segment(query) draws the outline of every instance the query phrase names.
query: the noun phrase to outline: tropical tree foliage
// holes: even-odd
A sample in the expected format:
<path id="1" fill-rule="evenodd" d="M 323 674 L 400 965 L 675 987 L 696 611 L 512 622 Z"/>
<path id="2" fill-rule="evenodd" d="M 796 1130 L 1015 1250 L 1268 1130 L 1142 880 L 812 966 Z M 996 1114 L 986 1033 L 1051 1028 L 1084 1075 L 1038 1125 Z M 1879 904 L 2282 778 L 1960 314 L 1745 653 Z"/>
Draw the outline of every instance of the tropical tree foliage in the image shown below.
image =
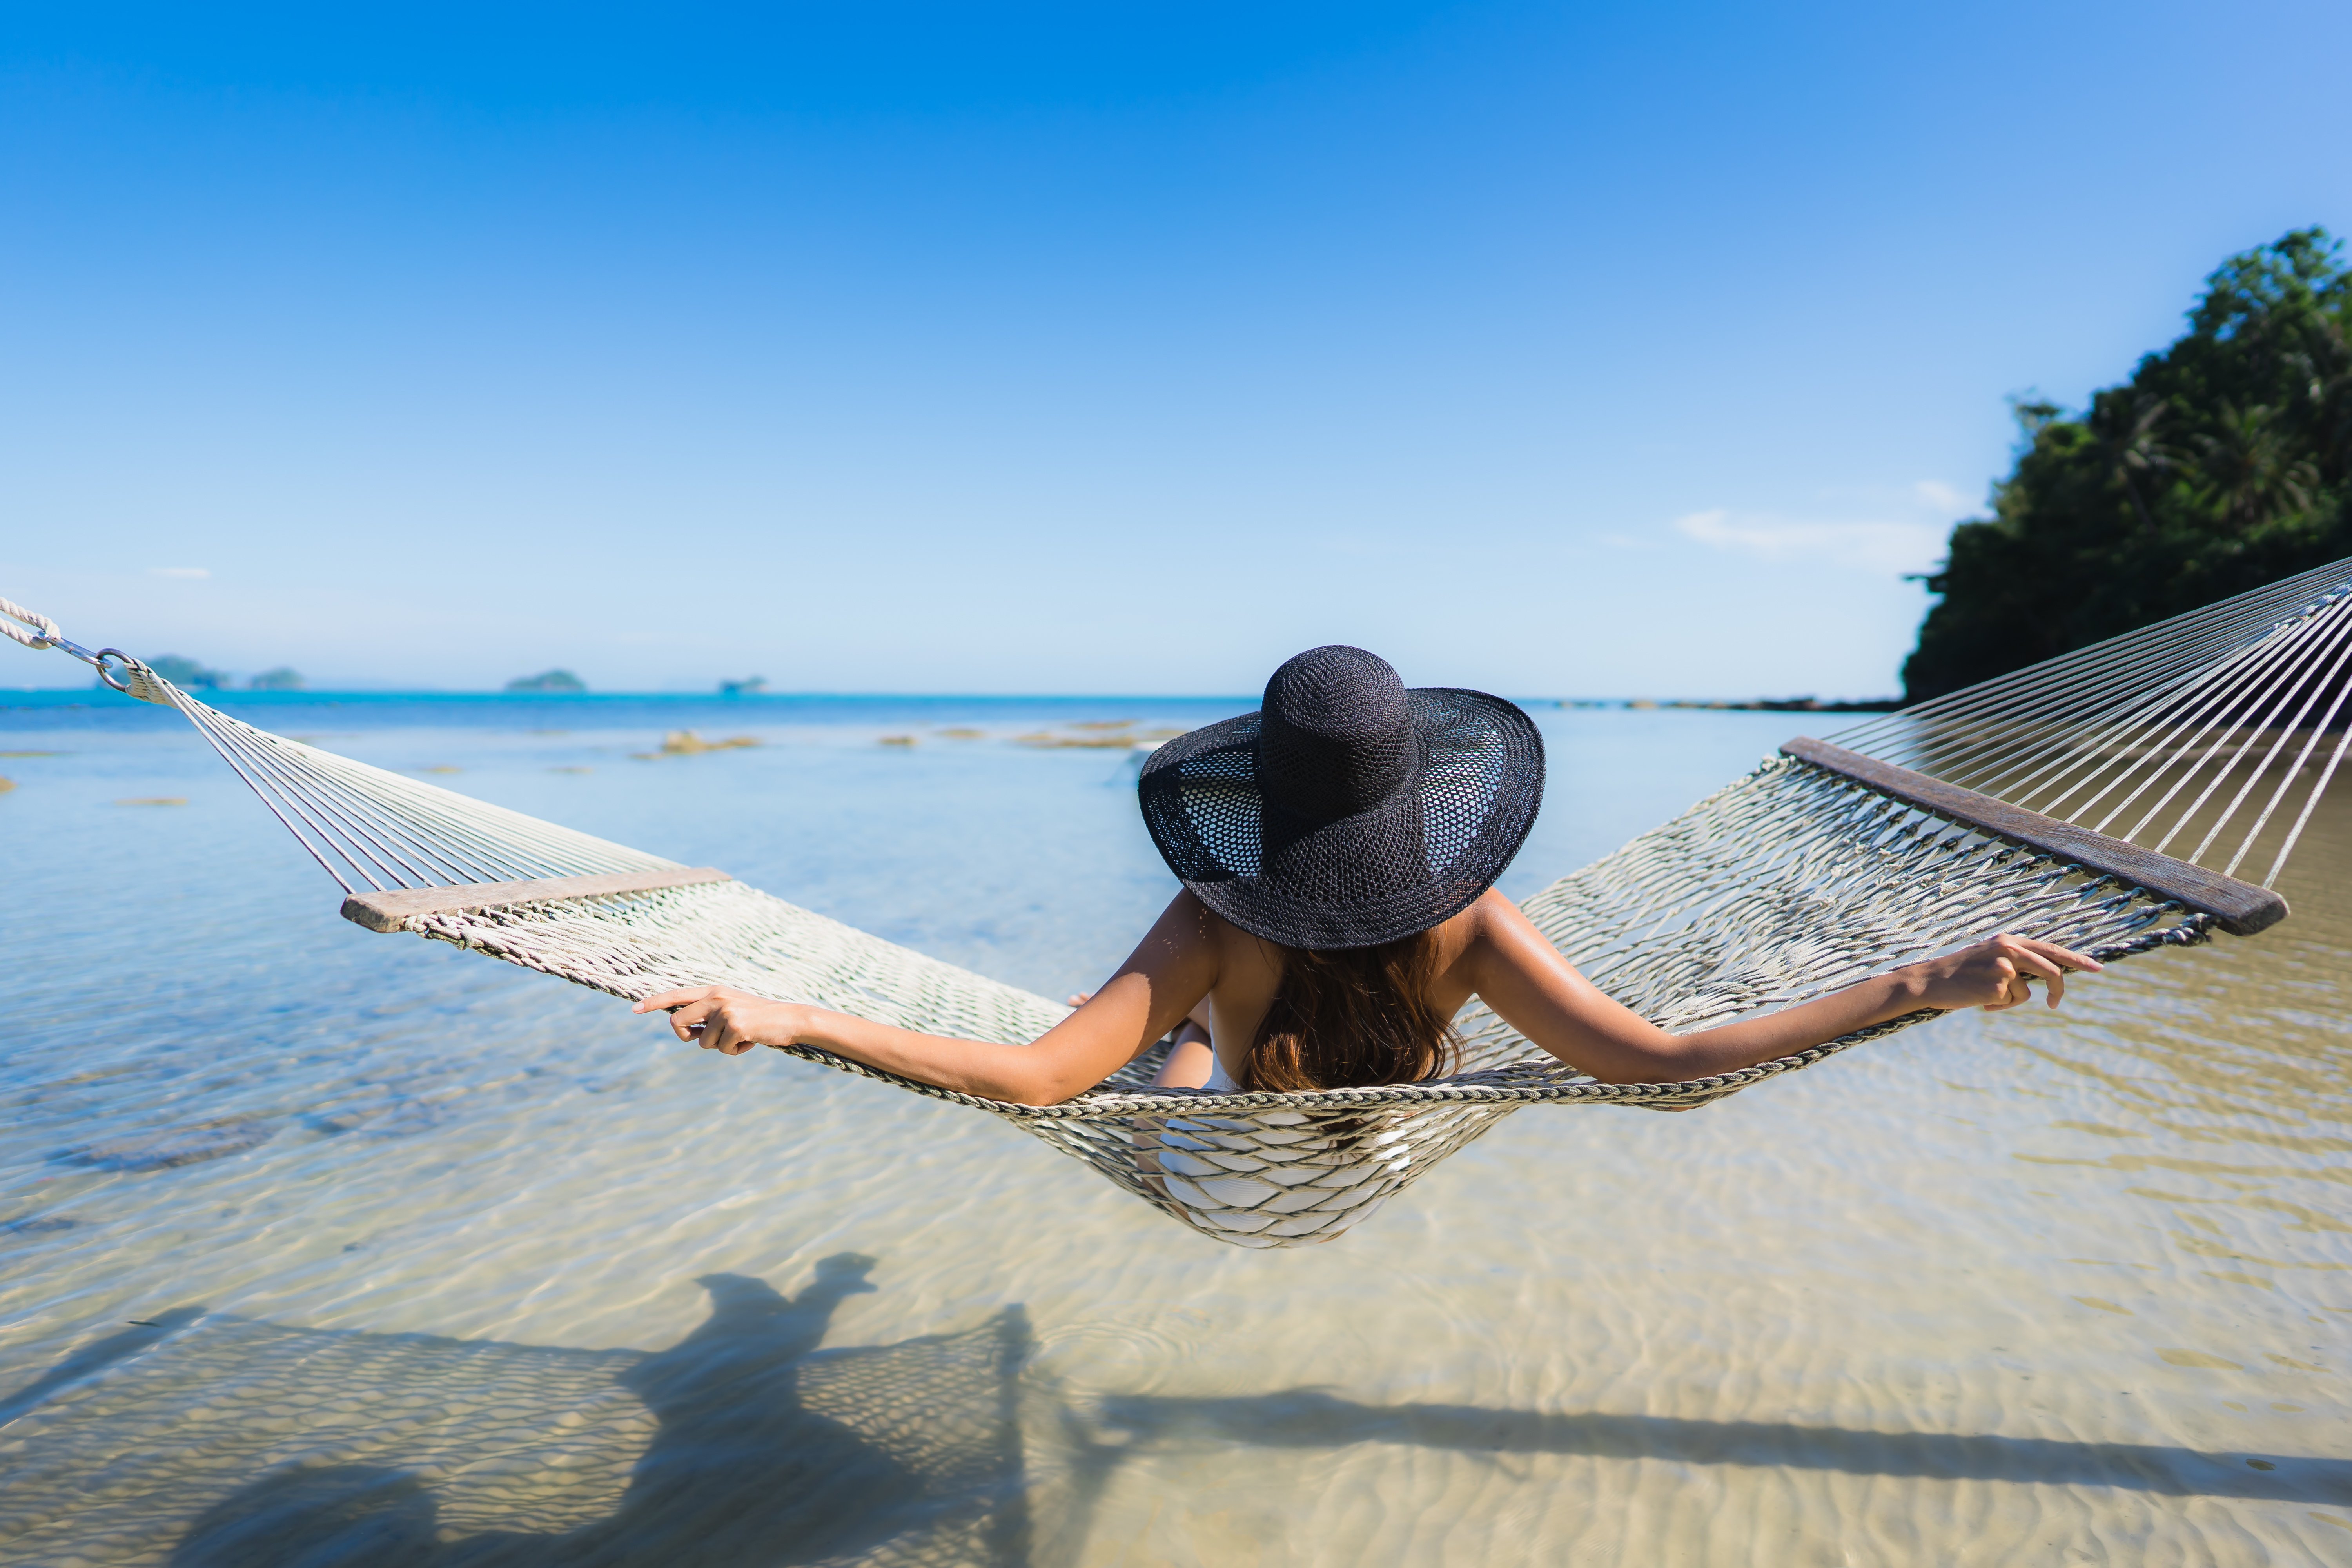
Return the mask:
<path id="1" fill-rule="evenodd" d="M 1904 672 L 1907 700 L 1921 701 L 2352 553 L 2352 275 L 2326 231 L 2314 226 L 2229 259 L 2210 276 L 2182 338 L 2142 360 L 2127 384 L 2098 392 L 2079 416 L 2038 399 L 2015 405 L 2022 437 L 2013 471 L 1995 488 L 1992 516 L 1958 524 L 1944 565 L 1925 580 L 1940 600 L 1929 611 Z"/>

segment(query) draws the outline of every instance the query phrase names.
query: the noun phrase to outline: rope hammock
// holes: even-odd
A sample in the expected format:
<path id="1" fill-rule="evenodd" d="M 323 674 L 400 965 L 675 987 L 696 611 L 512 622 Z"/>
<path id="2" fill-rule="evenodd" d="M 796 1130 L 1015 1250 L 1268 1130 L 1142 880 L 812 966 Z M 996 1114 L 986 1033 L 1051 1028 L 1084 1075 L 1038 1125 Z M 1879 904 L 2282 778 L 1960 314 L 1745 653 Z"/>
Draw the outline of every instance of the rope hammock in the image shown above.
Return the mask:
<path id="1" fill-rule="evenodd" d="M 1802 738 L 1674 820 L 1538 893 L 1523 907 L 1537 927 L 1598 985 L 1665 1029 L 1683 1032 L 1802 1002 L 2003 930 L 2113 959 L 2263 930 L 2287 913 L 2273 885 L 2345 755 L 2352 638 L 2352 559 L 1843 731 L 1828 741 Z M 670 988 L 720 984 L 933 1034 L 1026 1044 L 1067 1015 L 1066 1007 L 802 910 L 711 869 L 688 868 L 268 733 L 199 701 L 118 649 L 82 649 L 46 618 L 0 599 L 0 633 L 90 661 L 110 686 L 184 713 L 347 893 L 342 914 L 366 928 L 436 939 L 635 1001 Z M 1443 1080 L 1300 1093 L 1220 1093 L 1150 1087 L 1165 1043 L 1079 1097 L 1049 1108 L 995 1101 L 905 1079 L 805 1047 L 792 1055 L 1009 1120 L 1203 1235 L 1248 1247 L 1329 1241 L 1513 1110 L 1539 1102 L 1690 1110 L 1937 1015 L 1921 1011 L 1748 1069 L 1674 1084 L 1602 1084 L 1540 1051 L 1475 1002 L 1455 1021 L 1466 1043 L 1461 1071 Z M 2235 873 L 2266 865 L 2259 885 Z"/>

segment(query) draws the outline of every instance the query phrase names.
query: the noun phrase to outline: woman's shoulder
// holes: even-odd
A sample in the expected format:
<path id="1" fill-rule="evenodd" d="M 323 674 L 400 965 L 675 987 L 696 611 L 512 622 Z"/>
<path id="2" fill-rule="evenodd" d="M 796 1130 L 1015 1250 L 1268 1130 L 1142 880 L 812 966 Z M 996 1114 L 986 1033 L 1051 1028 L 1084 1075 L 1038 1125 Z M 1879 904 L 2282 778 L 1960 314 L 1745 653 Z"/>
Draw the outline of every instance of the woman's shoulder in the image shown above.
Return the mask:
<path id="1" fill-rule="evenodd" d="M 1519 913 L 1515 904 L 1491 887 L 1463 910 L 1436 928 L 1438 936 L 1451 952 L 1490 940 L 1500 931 L 1507 929 Z"/>
<path id="2" fill-rule="evenodd" d="M 1475 972 L 1496 961 L 1508 962 L 1522 944 L 1517 939 L 1527 925 L 1526 917 L 1509 899 L 1490 888 L 1464 910 L 1437 928 L 1440 969 L 1449 973 Z"/>
<path id="3" fill-rule="evenodd" d="M 1240 974 L 1279 973 L 1279 959 L 1269 945 L 1231 923 L 1188 889 L 1181 889 L 1162 914 L 1155 929 L 1155 937 L 1216 966 L 1220 984 Z"/>

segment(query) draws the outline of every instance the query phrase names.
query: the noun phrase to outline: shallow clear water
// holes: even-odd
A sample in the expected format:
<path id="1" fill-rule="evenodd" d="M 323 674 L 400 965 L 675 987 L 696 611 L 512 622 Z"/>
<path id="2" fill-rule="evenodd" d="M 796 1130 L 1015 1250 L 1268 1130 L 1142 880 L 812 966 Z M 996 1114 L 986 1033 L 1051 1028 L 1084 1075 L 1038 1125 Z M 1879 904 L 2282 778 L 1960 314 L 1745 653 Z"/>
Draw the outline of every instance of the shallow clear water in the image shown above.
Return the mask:
<path id="1" fill-rule="evenodd" d="M 2296 918 L 2257 941 L 2137 961 L 2083 985 L 2065 1013 L 1948 1019 L 1688 1116 L 1591 1108 L 1525 1110 L 1332 1247 L 1250 1253 L 1198 1238 L 1004 1123 L 768 1054 L 720 1061 L 602 997 L 459 952 L 341 922 L 333 887 L 175 716 L 114 701 L 24 700 L 0 724 L 1 793 L 0 1563 L 1318 1563 L 1549 1560 L 1780 1563 L 2352 1561 L 2346 1341 L 2352 1324 L 2351 812 L 2326 811 L 2285 886 Z M 1099 979 L 1173 889 L 1139 831 L 1123 753 L 1012 745 L 1014 734 L 1097 719 L 1189 726 L 1234 703 L 541 700 L 316 702 L 281 697 L 238 711 L 363 759 L 673 856 L 1048 994 Z M 1543 820 L 1505 887 L 1521 896 L 1706 794 L 1802 724 L 1785 715 L 1542 710 L 1553 769 Z M 758 735 L 759 748 L 640 761 L 667 729 Z"/>

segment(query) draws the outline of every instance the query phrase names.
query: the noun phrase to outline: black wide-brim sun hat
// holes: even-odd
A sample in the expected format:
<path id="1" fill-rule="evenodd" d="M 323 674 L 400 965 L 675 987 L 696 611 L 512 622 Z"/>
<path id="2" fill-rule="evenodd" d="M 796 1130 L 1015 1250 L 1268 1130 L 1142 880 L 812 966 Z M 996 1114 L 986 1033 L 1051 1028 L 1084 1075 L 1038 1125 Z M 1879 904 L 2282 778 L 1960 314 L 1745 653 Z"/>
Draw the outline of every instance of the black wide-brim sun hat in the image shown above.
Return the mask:
<path id="1" fill-rule="evenodd" d="M 1496 880 L 1523 844 L 1541 804 L 1544 751 L 1535 723 L 1511 701 L 1471 689 L 1406 687 L 1387 661 L 1361 649 L 1338 645 L 1308 650 L 1286 662 L 1267 683 L 1262 710 L 1203 727 L 1160 745 L 1145 763 L 1139 789 L 1143 817 L 1155 845 L 1181 882 L 1240 930 L 1289 947 L 1324 950 L 1374 946 L 1423 931 L 1464 910 Z"/>

